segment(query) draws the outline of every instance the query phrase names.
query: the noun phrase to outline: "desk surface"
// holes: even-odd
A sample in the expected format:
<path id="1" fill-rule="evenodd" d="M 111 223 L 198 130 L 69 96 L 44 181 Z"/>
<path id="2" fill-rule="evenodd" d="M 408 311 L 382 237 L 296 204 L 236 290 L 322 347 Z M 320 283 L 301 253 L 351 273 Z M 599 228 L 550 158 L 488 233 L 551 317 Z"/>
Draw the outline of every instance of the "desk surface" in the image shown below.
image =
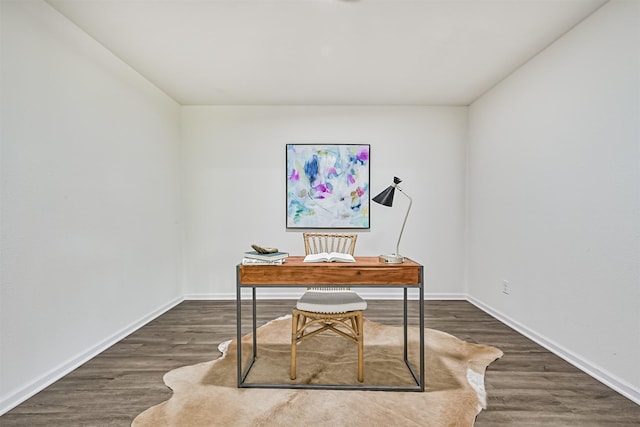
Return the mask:
<path id="1" fill-rule="evenodd" d="M 304 256 L 289 256 L 282 265 L 239 265 L 238 286 L 267 285 L 336 285 L 340 284 L 394 286 L 421 285 L 421 275 L 422 265 L 408 259 L 402 264 L 390 264 L 379 261 L 378 257 L 355 257 L 356 263 L 325 262 L 317 263 L 303 263 Z"/>

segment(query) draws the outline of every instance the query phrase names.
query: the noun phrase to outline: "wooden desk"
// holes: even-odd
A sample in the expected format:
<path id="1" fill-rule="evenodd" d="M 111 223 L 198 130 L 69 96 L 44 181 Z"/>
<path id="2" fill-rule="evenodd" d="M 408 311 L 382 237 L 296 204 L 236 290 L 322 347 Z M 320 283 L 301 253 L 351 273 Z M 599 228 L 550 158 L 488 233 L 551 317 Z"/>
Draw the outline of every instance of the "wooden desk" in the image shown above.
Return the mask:
<path id="1" fill-rule="evenodd" d="M 282 265 L 237 265 L 236 270 L 237 292 L 237 387 L 250 388 L 301 388 L 411 391 L 424 391 L 424 305 L 423 266 L 407 258 L 403 264 L 389 264 L 378 261 L 378 257 L 356 257 L 356 263 L 303 263 L 303 256 L 289 256 Z M 404 351 L 404 362 L 416 382 L 416 386 L 360 385 L 303 384 L 288 383 L 276 384 L 246 383 L 246 378 L 257 356 L 256 311 L 256 287 L 276 287 L 280 288 L 320 286 L 332 287 L 347 285 L 354 288 L 362 287 L 377 288 L 381 287 L 403 289 Z M 407 310 L 409 288 L 417 288 L 419 292 L 419 322 L 420 366 L 418 374 L 408 359 L 407 338 L 408 319 Z M 246 368 L 242 366 L 242 297 L 241 292 L 244 287 L 252 289 L 253 354 Z"/>

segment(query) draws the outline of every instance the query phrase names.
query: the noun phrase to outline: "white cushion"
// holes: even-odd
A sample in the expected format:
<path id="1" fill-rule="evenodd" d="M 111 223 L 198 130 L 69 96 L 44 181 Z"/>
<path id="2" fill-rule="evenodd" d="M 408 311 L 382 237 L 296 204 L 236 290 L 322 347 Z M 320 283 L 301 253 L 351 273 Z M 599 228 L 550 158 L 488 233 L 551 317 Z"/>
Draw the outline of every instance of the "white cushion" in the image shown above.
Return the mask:
<path id="1" fill-rule="evenodd" d="M 317 291 L 311 290 L 304 293 L 302 297 L 298 300 L 296 307 L 301 310 L 319 313 L 338 313 L 359 310 L 365 310 L 367 307 L 367 302 L 361 298 L 358 294 L 352 291 Z"/>

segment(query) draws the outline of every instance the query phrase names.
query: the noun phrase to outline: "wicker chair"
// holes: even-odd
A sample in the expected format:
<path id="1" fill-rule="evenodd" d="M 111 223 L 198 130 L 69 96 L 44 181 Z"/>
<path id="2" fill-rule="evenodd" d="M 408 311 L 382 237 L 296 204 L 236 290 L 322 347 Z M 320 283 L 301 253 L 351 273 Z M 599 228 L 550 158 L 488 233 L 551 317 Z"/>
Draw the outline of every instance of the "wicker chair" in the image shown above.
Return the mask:
<path id="1" fill-rule="evenodd" d="M 356 293 L 346 288 L 309 288 L 298 301 L 292 313 L 291 366 L 290 377 L 293 381 L 296 377 L 297 345 L 303 340 L 325 331 L 331 331 L 356 343 L 358 347 L 358 369 L 357 378 L 361 383 L 364 379 L 363 348 L 363 313 L 367 306 L 366 302 Z M 335 233 L 303 233 L 306 254 L 329 252 L 354 253 L 357 234 Z"/>

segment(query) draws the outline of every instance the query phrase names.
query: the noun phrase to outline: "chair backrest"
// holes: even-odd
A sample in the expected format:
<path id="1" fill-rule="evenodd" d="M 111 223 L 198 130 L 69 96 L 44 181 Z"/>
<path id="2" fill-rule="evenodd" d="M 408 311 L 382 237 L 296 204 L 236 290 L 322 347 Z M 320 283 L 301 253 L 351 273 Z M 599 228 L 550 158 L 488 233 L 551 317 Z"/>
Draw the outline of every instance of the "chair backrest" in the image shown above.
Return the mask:
<path id="1" fill-rule="evenodd" d="M 353 255 L 355 248 L 357 238 L 357 234 L 353 233 L 303 233 L 305 248 L 305 255 L 326 252 L 332 252 L 347 253 Z"/>

